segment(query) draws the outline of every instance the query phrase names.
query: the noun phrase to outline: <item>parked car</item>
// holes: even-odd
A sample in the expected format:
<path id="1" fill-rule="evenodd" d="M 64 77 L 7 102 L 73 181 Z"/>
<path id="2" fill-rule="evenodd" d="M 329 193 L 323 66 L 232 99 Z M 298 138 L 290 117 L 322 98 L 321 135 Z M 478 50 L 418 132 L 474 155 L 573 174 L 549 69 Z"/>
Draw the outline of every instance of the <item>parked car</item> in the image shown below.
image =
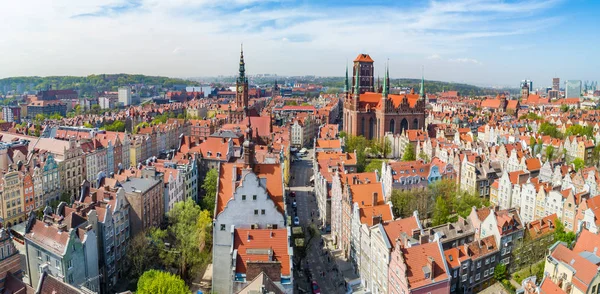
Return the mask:
<path id="1" fill-rule="evenodd" d="M 296 216 L 295 218 L 294 216 L 294 222 L 293 220 L 294 224 L 294 225 L 299 226 L 300 224 L 299 218 Z"/>
<path id="2" fill-rule="evenodd" d="M 294 200 L 292 204 L 292 207 L 295 208 L 297 207 L 297 202 Z"/>
<path id="3" fill-rule="evenodd" d="M 295 191 L 292 191 L 290 194 L 291 197 L 295 197 L 296 195 Z"/>
<path id="4" fill-rule="evenodd" d="M 315 294 L 319 294 L 321 293 L 320 288 L 317 282 L 316 281 L 312 281 L 311 287 L 312 289 L 312 293 Z"/>

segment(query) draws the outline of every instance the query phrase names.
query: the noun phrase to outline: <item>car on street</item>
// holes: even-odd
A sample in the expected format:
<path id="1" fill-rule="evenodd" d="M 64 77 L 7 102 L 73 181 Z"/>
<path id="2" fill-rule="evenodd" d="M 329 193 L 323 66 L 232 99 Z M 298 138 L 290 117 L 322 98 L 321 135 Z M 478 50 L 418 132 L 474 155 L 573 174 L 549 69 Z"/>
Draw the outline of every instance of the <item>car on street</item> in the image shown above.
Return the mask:
<path id="1" fill-rule="evenodd" d="M 295 217 L 294 218 L 294 224 L 295 226 L 299 226 L 300 224 L 299 217 L 297 216 Z"/>
<path id="2" fill-rule="evenodd" d="M 294 200 L 292 204 L 292 207 L 295 208 L 297 207 L 297 204 L 295 200 Z"/>
<path id="3" fill-rule="evenodd" d="M 316 281 L 312 281 L 311 287 L 312 291 L 313 294 L 319 294 L 321 293 L 320 288 L 317 282 Z"/>
<path id="4" fill-rule="evenodd" d="M 296 195 L 295 191 L 292 191 L 290 194 L 291 197 L 295 197 Z"/>

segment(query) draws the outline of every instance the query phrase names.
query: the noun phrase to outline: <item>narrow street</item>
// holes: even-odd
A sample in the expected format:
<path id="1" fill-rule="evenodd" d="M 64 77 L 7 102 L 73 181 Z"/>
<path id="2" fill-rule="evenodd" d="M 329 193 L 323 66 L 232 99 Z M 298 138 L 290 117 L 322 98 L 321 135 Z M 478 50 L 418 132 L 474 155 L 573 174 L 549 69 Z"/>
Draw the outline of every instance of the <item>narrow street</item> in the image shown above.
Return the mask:
<path id="1" fill-rule="evenodd" d="M 329 251 L 323 249 L 321 234 L 319 232 L 307 245 L 308 251 L 302 266 L 296 268 L 297 271 L 302 271 L 306 266 L 306 262 L 308 262 L 308 267 L 311 277 L 296 275 L 296 282 L 299 288 L 311 294 L 311 281 L 316 280 L 321 289 L 321 293 L 345 293 L 343 279 L 338 271 L 334 270 L 335 266 L 334 257 L 330 255 Z M 318 209 L 310 179 L 313 174 L 312 165 L 312 149 L 307 157 L 301 158 L 293 163 L 291 168 L 290 191 L 296 192 L 296 197 L 289 200 L 298 202 L 295 212 L 290 202 L 290 206 L 292 219 L 296 216 L 299 216 L 300 225 L 304 230 L 306 235 L 307 241 L 310 236 L 308 232 L 308 227 L 313 223 L 318 224 Z"/>

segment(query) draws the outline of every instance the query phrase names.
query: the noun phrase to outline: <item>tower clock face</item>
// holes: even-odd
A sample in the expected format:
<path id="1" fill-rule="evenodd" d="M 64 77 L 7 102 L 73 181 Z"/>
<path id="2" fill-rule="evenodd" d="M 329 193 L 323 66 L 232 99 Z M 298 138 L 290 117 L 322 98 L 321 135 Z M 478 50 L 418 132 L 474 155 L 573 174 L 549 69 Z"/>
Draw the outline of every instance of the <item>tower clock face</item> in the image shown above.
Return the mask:
<path id="1" fill-rule="evenodd" d="M 238 92 L 242 93 L 244 88 L 242 87 L 244 86 L 239 86 L 238 88 Z"/>

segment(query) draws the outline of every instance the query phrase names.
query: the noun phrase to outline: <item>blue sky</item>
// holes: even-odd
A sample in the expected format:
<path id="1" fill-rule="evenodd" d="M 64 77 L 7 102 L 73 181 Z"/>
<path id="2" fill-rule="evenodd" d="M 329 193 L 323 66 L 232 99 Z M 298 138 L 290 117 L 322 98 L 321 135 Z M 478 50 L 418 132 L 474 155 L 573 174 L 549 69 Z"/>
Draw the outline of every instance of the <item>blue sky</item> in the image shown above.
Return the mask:
<path id="1" fill-rule="evenodd" d="M 0 10 L 5 12 L 0 27 L 0 77 L 27 75 L 86 75 L 96 73 L 136 73 L 184 77 L 236 74 L 240 43 L 244 43 L 248 74 L 267 73 L 283 75 L 307 75 L 342 76 L 347 62 L 351 61 L 360 53 L 369 53 L 376 62 L 376 71 L 383 76 L 384 62 L 389 59 L 391 77 L 419 77 L 424 66 L 426 79 L 461 82 L 482 85 L 517 85 L 521 79 L 533 79 L 534 87 L 550 85 L 553 76 L 563 79 L 600 80 L 597 30 L 600 22 L 595 15 L 600 7 L 599 1 L 571 0 L 450 0 L 430 1 L 408 0 L 383 1 L 251 0 L 100 0 L 90 1 L 68 0 L 34 0 L 30 1 L 1 1 Z"/>

